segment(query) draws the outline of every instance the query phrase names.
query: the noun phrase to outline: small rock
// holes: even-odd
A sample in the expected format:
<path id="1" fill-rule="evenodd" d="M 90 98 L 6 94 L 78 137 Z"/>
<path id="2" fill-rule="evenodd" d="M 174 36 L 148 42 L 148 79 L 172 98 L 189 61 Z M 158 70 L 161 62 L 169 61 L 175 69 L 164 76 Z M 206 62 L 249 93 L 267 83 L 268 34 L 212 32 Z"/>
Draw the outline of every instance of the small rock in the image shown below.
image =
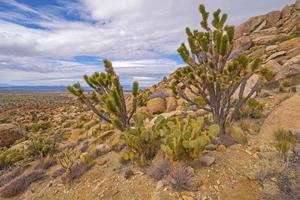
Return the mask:
<path id="1" fill-rule="evenodd" d="M 226 149 L 225 145 L 222 144 L 218 146 L 217 151 L 221 152 L 225 152 L 226 150 Z"/>
<path id="2" fill-rule="evenodd" d="M 272 51 L 277 49 L 278 47 L 278 45 L 271 45 L 266 47 L 266 51 Z"/>
<path id="3" fill-rule="evenodd" d="M 210 144 L 206 146 L 205 149 L 206 150 L 213 151 L 217 149 L 217 145 L 213 144 Z"/>
<path id="4" fill-rule="evenodd" d="M 198 160 L 193 163 L 193 167 L 195 168 L 199 168 L 204 166 L 206 167 L 210 166 L 215 162 L 215 158 L 207 155 L 202 156 L 199 160 Z"/>
<path id="5" fill-rule="evenodd" d="M 168 185 L 168 181 L 163 179 L 163 180 L 158 181 L 156 186 L 156 190 L 159 190 Z"/>
<path id="6" fill-rule="evenodd" d="M 124 177 L 126 179 L 130 179 L 134 174 L 132 170 L 131 169 L 127 169 L 125 172 Z"/>

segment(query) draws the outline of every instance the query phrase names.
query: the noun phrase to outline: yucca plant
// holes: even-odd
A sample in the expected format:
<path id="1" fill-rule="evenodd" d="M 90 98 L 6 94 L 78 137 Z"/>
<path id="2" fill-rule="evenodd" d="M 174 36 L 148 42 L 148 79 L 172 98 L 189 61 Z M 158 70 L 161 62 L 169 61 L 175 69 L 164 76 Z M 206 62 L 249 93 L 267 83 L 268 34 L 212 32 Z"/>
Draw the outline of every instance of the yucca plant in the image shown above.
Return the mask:
<path id="1" fill-rule="evenodd" d="M 89 95 L 85 93 L 79 82 L 67 87 L 67 90 L 73 94 L 102 120 L 114 125 L 118 130 L 124 131 L 128 127 L 133 116 L 136 111 L 137 105 L 137 99 L 139 87 L 138 82 L 134 81 L 133 83 L 132 92 L 133 97 L 132 104 L 132 109 L 133 110 L 129 111 L 126 105 L 125 96 L 124 92 L 119 80 L 119 76 L 115 72 L 113 68 L 112 63 L 108 60 L 104 60 L 105 72 L 95 72 L 92 76 L 84 75 L 84 79 L 87 84 L 93 89 L 93 92 Z"/>
<path id="2" fill-rule="evenodd" d="M 288 159 L 287 155 L 288 151 L 292 149 L 295 145 L 297 143 L 297 139 L 296 135 L 293 134 L 292 131 L 284 129 L 285 128 L 279 128 L 274 132 L 274 136 L 276 143 L 275 145 L 277 149 L 283 158 L 283 160 L 287 163 L 288 163 Z"/>
<path id="3" fill-rule="evenodd" d="M 197 158 L 207 145 L 210 144 L 212 138 L 219 134 L 219 126 L 215 124 L 210 125 L 212 126 L 207 126 L 203 117 L 195 117 L 190 115 L 186 119 L 180 116 L 168 119 L 164 119 L 163 117 L 159 117 L 155 122 L 154 128 L 155 128 L 162 140 L 161 148 L 170 160 L 177 161 L 181 161 L 188 162 L 192 161 Z"/>
<path id="4" fill-rule="evenodd" d="M 209 14 L 203 5 L 199 5 L 199 10 L 202 16 L 201 26 L 203 31 L 186 28 L 186 32 L 189 45 L 189 49 L 183 42 L 178 49 L 179 54 L 187 66 L 178 69 L 174 75 L 174 80 L 170 83 L 174 92 L 191 104 L 197 106 L 197 108 L 205 110 L 212 113 L 214 122 L 219 125 L 221 134 L 225 134 L 225 126 L 229 119 L 236 115 L 242 106 L 255 92 L 259 90 L 263 82 L 263 77 L 268 76 L 268 70 L 260 68 L 261 58 L 256 58 L 252 59 L 245 55 L 239 55 L 235 52 L 233 52 L 233 48 L 235 27 L 225 25 L 227 18 L 227 14 L 221 14 L 220 8 L 213 13 L 212 27 L 208 21 Z M 259 78 L 248 94 L 244 94 L 247 82 L 254 74 L 260 74 Z M 236 92 L 238 95 L 237 99 L 232 98 Z M 187 95 L 185 91 L 190 91 L 192 95 Z"/>

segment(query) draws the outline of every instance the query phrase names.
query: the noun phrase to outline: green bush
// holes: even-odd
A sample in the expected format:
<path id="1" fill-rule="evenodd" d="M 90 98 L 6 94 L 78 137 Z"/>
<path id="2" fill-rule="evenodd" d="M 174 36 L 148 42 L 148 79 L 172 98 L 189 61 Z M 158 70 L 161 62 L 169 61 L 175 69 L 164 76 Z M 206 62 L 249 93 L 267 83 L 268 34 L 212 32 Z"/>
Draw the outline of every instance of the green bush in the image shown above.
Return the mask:
<path id="1" fill-rule="evenodd" d="M 125 143 L 129 149 L 127 152 L 125 152 L 121 159 L 121 162 L 124 162 L 131 161 L 139 165 L 139 166 L 143 166 L 153 159 L 157 152 L 159 148 L 159 135 L 153 130 L 149 128 L 145 128 L 144 126 L 144 122 L 145 116 L 141 114 L 140 114 L 135 117 L 136 124 L 135 127 L 127 128 L 129 129 L 123 133 L 122 138 L 124 139 Z"/>
<path id="2" fill-rule="evenodd" d="M 28 157 L 34 157 L 39 156 L 44 157 L 55 150 L 55 144 L 53 140 L 47 136 L 35 135 L 33 136 L 31 136 L 29 140 L 30 142 L 28 147 L 25 152 Z"/>
<path id="3" fill-rule="evenodd" d="M 74 164 L 77 157 L 76 152 L 73 151 L 69 149 L 66 150 L 62 152 L 57 155 L 57 160 L 58 162 L 61 166 L 66 172 L 71 173 L 71 170 Z"/>
<path id="4" fill-rule="evenodd" d="M 9 149 L 0 154 L 0 170 L 4 169 L 10 166 L 19 161 L 24 159 L 24 156 L 23 151 L 22 151 L 15 149 Z"/>
<path id="5" fill-rule="evenodd" d="M 34 124 L 30 127 L 30 129 L 32 132 L 37 132 L 41 130 L 46 130 L 50 128 L 51 127 L 51 123 L 49 122 L 42 122 Z"/>
<path id="6" fill-rule="evenodd" d="M 144 93 L 140 93 L 137 98 L 137 104 L 139 107 L 146 106 L 147 103 L 149 99 L 149 95 L 147 93 L 143 92 Z"/>
<path id="7" fill-rule="evenodd" d="M 162 139 L 161 148 L 170 160 L 177 161 L 191 161 L 197 158 L 207 145 L 210 144 L 212 138 L 219 134 L 219 126 L 213 123 L 210 127 L 206 125 L 204 117 L 195 117 L 191 115 L 185 119 L 179 116 L 167 119 L 160 117 L 155 121 L 154 127 L 158 134 Z"/>
<path id="8" fill-rule="evenodd" d="M 297 138 L 296 135 L 293 134 L 292 131 L 284 129 L 285 128 L 278 128 L 274 133 L 274 135 L 276 143 L 275 145 L 277 149 L 283 158 L 285 162 L 286 160 L 287 162 L 287 152 L 292 149 L 297 142 Z"/>
<path id="9" fill-rule="evenodd" d="M 257 119 L 263 117 L 263 114 L 264 104 L 253 98 L 252 98 L 248 100 L 240 110 L 239 118 L 252 118 Z"/>

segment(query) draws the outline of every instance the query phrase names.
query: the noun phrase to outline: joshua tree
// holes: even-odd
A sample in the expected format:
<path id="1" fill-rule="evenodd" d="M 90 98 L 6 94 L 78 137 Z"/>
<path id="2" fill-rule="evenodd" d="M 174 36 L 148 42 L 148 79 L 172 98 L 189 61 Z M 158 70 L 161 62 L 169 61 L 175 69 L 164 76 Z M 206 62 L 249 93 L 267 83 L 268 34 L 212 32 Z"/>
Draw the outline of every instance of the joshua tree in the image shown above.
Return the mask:
<path id="1" fill-rule="evenodd" d="M 76 96 L 83 103 L 97 115 L 100 119 L 112 124 L 117 128 L 123 132 L 129 125 L 131 119 L 136 111 L 137 103 L 137 97 L 139 88 L 138 86 L 138 82 L 133 82 L 132 93 L 133 97 L 132 104 L 132 110 L 129 112 L 126 105 L 124 93 L 117 74 L 114 71 L 112 64 L 109 60 L 104 60 L 105 72 L 96 72 L 91 76 L 84 75 L 84 79 L 86 82 L 93 90 L 91 94 L 86 94 L 83 89 L 78 82 L 70 86 L 67 87 L 67 90 Z"/>
<path id="2" fill-rule="evenodd" d="M 191 31 L 190 28 L 186 28 L 187 37 L 189 45 L 189 50 L 183 42 L 178 49 L 180 55 L 187 66 L 177 70 L 174 76 L 174 80 L 171 84 L 174 92 L 184 99 L 198 108 L 212 113 L 214 122 L 220 126 L 220 133 L 225 134 L 225 123 L 236 114 L 242 106 L 262 85 L 262 75 L 248 94 L 244 94 L 247 82 L 253 74 L 258 73 L 265 75 L 269 72 L 265 69 L 261 69 L 260 65 L 261 59 L 259 58 L 251 59 L 244 55 L 234 55 L 233 50 L 234 34 L 235 30 L 234 26 L 224 26 L 227 19 L 227 14 L 221 14 L 220 8 L 213 13 L 212 28 L 208 22 L 209 13 L 205 9 L 204 5 L 200 5 L 199 10 L 202 16 L 201 26 L 204 31 L 195 30 Z M 191 92 L 192 96 L 187 94 L 187 89 Z M 238 94 L 236 99 L 233 98 L 234 93 Z"/>

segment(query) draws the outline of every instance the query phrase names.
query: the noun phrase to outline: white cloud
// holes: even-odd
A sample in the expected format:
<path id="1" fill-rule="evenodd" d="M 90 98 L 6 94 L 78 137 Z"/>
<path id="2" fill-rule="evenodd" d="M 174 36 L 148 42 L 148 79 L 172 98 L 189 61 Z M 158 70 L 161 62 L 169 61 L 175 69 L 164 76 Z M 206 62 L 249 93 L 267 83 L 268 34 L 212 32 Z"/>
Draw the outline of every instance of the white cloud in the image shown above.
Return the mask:
<path id="1" fill-rule="evenodd" d="M 89 73 L 93 70 L 99 70 L 96 65 L 84 65 L 75 61 L 72 57 L 80 55 L 89 55 L 112 59 L 117 71 L 125 76 L 124 80 L 130 81 L 135 77 L 160 77 L 164 74 L 172 72 L 178 65 L 177 61 L 166 57 L 176 54 L 176 50 L 180 43 L 185 40 L 184 28 L 188 25 L 194 27 L 198 26 L 200 18 L 197 7 L 201 3 L 205 3 L 210 11 L 220 7 L 229 13 L 231 23 L 238 23 L 250 16 L 260 14 L 270 10 L 279 9 L 285 4 L 294 2 L 291 0 L 233 0 L 229 2 L 225 0 L 123 0 L 85 0 L 71 1 L 63 0 L 61 6 L 49 6 L 34 8 L 28 5 L 19 3 L 13 0 L 0 0 L 0 4 L 11 5 L 13 9 L 0 12 L 0 73 L 7 82 L 15 80 L 27 82 L 45 84 L 54 82 L 64 84 L 64 74 L 69 79 L 74 79 L 85 73 Z M 65 16 L 65 13 L 81 16 L 82 20 L 72 20 Z M 26 26 L 31 23 L 42 29 L 34 29 Z M 9 74 L 8 70 L 13 68 L 14 72 Z"/>

